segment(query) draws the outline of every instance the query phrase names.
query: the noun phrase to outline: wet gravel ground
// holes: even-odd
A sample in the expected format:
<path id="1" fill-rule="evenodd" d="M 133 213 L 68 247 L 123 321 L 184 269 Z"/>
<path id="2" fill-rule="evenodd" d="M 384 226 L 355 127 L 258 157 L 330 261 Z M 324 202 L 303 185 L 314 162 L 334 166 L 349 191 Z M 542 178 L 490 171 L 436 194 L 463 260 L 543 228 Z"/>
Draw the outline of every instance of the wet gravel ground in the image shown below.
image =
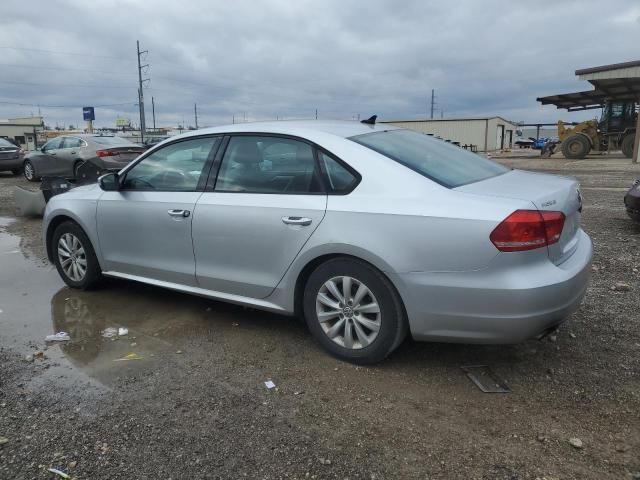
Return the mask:
<path id="1" fill-rule="evenodd" d="M 513 167 L 576 175 L 583 184 L 584 227 L 595 242 L 594 272 L 585 303 L 554 336 L 513 346 L 471 346 L 406 342 L 385 363 L 371 367 L 358 367 L 330 358 L 315 344 L 301 321 L 127 282 L 111 281 L 95 292 L 68 290 L 45 258 L 40 238 L 40 221 L 13 218 L 12 186 L 33 186 L 18 178 L 0 173 L 0 426 L 0 479 L 57 478 L 46 470 L 55 467 L 76 479 L 291 478 L 384 479 L 640 479 L 640 228 L 627 218 L 621 201 L 625 190 L 640 170 L 626 159 L 596 156 L 582 161 L 544 160 L 523 151 L 498 160 Z M 511 386 L 511 394 L 484 394 L 474 387 L 459 366 L 486 363 Z M 45 347 L 43 336 L 62 330 L 70 333 L 72 342 Z M 128 336 L 105 338 L 101 333 L 109 327 L 127 327 Z M 626 291 L 610 290 L 618 282 L 629 285 Z M 267 390 L 263 381 L 272 379 L 277 389 Z"/>

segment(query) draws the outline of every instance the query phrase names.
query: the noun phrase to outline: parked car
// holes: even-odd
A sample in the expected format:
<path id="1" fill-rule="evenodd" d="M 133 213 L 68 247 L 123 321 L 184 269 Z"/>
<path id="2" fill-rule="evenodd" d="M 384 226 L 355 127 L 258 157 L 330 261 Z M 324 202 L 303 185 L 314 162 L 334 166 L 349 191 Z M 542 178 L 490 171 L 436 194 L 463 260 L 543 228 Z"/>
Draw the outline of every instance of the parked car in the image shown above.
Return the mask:
<path id="1" fill-rule="evenodd" d="M 576 179 L 509 169 L 465 150 L 423 134 L 386 125 L 315 121 L 243 124 L 199 130 L 178 136 L 146 152 L 119 172 L 102 176 L 98 184 L 79 187 L 51 199 L 44 214 L 43 233 L 49 257 L 68 286 L 85 289 L 95 286 L 103 276 L 128 279 L 270 311 L 303 316 L 311 332 L 325 349 L 342 359 L 361 363 L 381 361 L 410 333 L 414 339 L 474 343 L 515 343 L 550 331 L 578 307 L 586 290 L 592 254 L 592 241 L 581 228 L 581 196 Z"/>
<path id="2" fill-rule="evenodd" d="M 146 149 L 120 137 L 111 135 L 78 134 L 61 136 L 51 139 L 39 150 L 27 154 L 24 159 L 24 177 L 30 181 L 38 181 L 45 176 L 59 176 L 67 178 L 78 178 L 78 169 L 86 162 L 90 162 L 101 170 L 120 170 Z"/>
<path id="3" fill-rule="evenodd" d="M 535 140 L 530 138 L 517 137 L 514 142 L 514 145 L 518 147 L 519 148 L 530 148 L 534 144 Z"/>
<path id="4" fill-rule="evenodd" d="M 142 146 L 146 149 L 148 149 L 152 147 L 165 140 L 166 140 L 167 137 L 151 137 L 146 139 L 145 139 L 143 143 L 140 145 Z"/>
<path id="5" fill-rule="evenodd" d="M 0 171 L 10 171 L 15 175 L 19 174 L 22 167 L 24 153 L 22 149 L 10 141 L 4 138 L 0 138 Z"/>
<path id="6" fill-rule="evenodd" d="M 631 219 L 637 222 L 640 222 L 640 178 L 636 178 L 633 182 L 630 188 L 624 197 L 624 201 L 627 213 Z"/>

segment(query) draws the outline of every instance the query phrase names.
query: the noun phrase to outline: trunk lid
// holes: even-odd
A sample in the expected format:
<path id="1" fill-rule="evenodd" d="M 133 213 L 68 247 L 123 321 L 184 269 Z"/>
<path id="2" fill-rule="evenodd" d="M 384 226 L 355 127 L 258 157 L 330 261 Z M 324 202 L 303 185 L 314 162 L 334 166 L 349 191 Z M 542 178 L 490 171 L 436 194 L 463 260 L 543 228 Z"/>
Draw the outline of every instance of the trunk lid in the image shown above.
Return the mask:
<path id="1" fill-rule="evenodd" d="M 517 170 L 513 170 L 502 175 L 456 188 L 455 190 L 473 194 L 516 199 L 530 201 L 533 208 L 543 211 L 561 211 L 565 216 L 564 226 L 559 241 L 547 247 L 550 259 L 556 264 L 562 263 L 575 251 L 580 237 L 578 234 L 581 222 L 582 198 L 578 181 L 573 178 L 541 173 Z"/>
<path id="2" fill-rule="evenodd" d="M 122 147 L 106 147 L 99 150 L 109 152 L 109 155 L 104 158 L 108 160 L 117 162 L 128 163 L 132 160 L 136 158 L 146 150 L 142 147 L 132 146 L 126 146 Z"/>
<path id="3" fill-rule="evenodd" d="M 0 146 L 0 159 L 5 160 L 18 158 L 19 156 L 19 148 L 17 147 L 5 146 Z"/>

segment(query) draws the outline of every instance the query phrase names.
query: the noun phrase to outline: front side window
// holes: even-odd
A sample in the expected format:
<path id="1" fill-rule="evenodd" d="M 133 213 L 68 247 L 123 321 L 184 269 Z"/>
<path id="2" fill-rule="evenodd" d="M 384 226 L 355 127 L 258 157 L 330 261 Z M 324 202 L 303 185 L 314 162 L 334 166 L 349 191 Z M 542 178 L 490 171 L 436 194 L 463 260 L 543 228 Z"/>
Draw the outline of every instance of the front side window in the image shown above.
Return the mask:
<path id="1" fill-rule="evenodd" d="M 398 129 L 371 133 L 350 137 L 351 140 L 384 155 L 393 160 L 448 188 L 453 188 L 500 175 L 509 170 L 500 165 L 454 145 L 415 131 Z"/>
<path id="2" fill-rule="evenodd" d="M 203 174 L 204 167 L 213 149 L 220 139 L 216 137 L 206 137 L 187 140 L 171 144 L 157 150 L 139 162 L 126 173 L 122 186 L 123 190 L 179 191 L 195 191 Z"/>
<path id="3" fill-rule="evenodd" d="M 269 136 L 237 136 L 231 138 L 224 155 L 214 190 L 224 192 L 273 193 L 304 194 L 322 192 L 323 188 L 312 147 L 306 143 L 293 139 Z"/>

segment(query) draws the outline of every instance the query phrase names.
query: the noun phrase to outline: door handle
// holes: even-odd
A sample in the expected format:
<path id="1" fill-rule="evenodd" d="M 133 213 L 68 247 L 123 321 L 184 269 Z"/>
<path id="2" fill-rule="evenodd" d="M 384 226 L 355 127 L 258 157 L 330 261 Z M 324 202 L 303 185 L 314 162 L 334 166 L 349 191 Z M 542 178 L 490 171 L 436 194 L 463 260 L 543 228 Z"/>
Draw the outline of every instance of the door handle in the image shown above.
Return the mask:
<path id="1" fill-rule="evenodd" d="M 52 156 L 54 156 L 58 155 L 54 152 L 49 154 Z"/>
<path id="2" fill-rule="evenodd" d="M 293 225 L 306 226 L 311 225 L 312 221 L 311 219 L 306 217 L 290 216 L 284 216 L 286 217 L 282 217 L 282 222 L 288 225 Z"/>
<path id="3" fill-rule="evenodd" d="M 189 210 L 177 209 L 169 209 L 167 213 L 168 213 L 169 216 L 176 217 L 183 217 L 185 218 L 190 216 L 190 212 Z"/>
<path id="4" fill-rule="evenodd" d="M 72 155 L 75 155 L 76 153 L 77 152 L 74 151 L 70 152 Z"/>

